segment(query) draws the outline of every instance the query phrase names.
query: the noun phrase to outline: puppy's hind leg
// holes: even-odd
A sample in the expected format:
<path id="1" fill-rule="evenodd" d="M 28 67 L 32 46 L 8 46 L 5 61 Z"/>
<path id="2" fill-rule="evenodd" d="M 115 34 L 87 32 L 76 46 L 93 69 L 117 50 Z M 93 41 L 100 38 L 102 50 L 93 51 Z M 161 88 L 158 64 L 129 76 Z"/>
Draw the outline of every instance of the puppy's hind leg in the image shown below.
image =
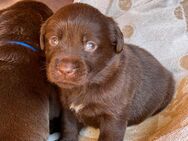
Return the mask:
<path id="1" fill-rule="evenodd" d="M 175 89 L 175 85 L 173 77 L 170 77 L 167 91 L 166 95 L 162 103 L 158 109 L 152 116 L 153 116 L 165 109 L 169 104 L 172 100 L 174 93 Z"/>

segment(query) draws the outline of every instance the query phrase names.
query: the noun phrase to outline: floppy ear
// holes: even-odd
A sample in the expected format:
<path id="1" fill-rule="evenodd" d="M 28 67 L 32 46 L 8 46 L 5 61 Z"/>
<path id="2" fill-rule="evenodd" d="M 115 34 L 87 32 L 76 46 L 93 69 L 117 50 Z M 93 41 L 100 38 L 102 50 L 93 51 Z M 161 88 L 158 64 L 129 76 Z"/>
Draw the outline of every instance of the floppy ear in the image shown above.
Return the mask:
<path id="1" fill-rule="evenodd" d="M 46 30 L 45 32 L 46 24 L 48 23 L 45 22 L 42 26 L 40 32 L 40 46 L 43 51 L 45 48 L 45 42 L 46 42 L 45 38 Z"/>
<path id="2" fill-rule="evenodd" d="M 124 45 L 124 41 L 123 34 L 117 24 L 112 18 L 108 18 L 109 29 L 110 31 L 110 36 L 112 44 L 115 46 L 115 51 L 116 53 L 120 53 L 123 49 Z"/>

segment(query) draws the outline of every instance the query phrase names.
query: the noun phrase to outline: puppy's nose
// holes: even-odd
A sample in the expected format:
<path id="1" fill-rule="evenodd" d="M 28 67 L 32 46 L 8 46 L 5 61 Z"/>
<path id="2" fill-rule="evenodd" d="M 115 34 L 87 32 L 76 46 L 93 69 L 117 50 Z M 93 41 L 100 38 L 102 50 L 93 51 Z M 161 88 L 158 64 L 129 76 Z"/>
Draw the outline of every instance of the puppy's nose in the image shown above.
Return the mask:
<path id="1" fill-rule="evenodd" d="M 59 71 L 64 74 L 68 76 L 71 76 L 75 74 L 77 70 L 78 69 L 76 65 L 72 63 L 67 62 L 65 63 L 61 63 L 59 66 Z"/>

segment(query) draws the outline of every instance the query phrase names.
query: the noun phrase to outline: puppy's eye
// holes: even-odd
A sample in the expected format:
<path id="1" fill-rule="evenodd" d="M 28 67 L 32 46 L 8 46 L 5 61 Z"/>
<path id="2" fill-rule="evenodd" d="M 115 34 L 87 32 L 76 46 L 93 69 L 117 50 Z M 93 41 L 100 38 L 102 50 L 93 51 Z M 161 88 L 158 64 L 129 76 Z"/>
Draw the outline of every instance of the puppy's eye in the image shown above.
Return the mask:
<path id="1" fill-rule="evenodd" d="M 52 36 L 51 38 L 50 36 L 49 43 L 51 46 L 57 46 L 59 43 L 58 37 L 56 36 Z"/>
<path id="2" fill-rule="evenodd" d="M 92 52 L 96 50 L 97 48 L 97 44 L 96 43 L 92 41 L 88 41 L 85 46 L 85 51 L 90 52 Z"/>

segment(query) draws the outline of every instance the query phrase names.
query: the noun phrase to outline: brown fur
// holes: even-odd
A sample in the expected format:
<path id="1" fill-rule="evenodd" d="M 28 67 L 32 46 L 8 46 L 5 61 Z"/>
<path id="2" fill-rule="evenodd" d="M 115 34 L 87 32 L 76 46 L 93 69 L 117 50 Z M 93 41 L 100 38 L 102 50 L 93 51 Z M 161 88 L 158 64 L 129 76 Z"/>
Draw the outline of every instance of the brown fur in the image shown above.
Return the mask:
<path id="1" fill-rule="evenodd" d="M 153 56 L 143 49 L 133 45 L 126 45 L 123 40 L 123 36 L 118 26 L 112 19 L 101 14 L 97 9 L 85 4 L 73 4 L 64 7 L 58 11 L 43 25 L 41 32 L 41 46 L 45 49 L 47 60 L 47 71 L 48 79 L 59 86 L 61 92 L 60 96 L 64 110 L 64 116 L 62 120 L 64 128 L 62 130 L 62 141 L 77 141 L 80 127 L 89 125 L 100 128 L 100 132 L 99 141 L 122 141 L 127 124 L 128 125 L 138 124 L 147 118 L 157 113 L 166 107 L 171 100 L 174 92 L 174 81 L 171 73 L 164 68 Z M 99 47 L 93 52 L 88 52 L 84 50 L 88 40 L 96 43 Z M 57 36 L 58 38 L 58 43 L 55 47 L 50 44 L 50 37 Z"/>
<path id="2" fill-rule="evenodd" d="M 7 43 L 7 41 L 22 41 L 27 43 L 39 49 L 39 43 L 40 29 L 41 25 L 48 17 L 52 15 L 52 11 L 45 5 L 41 3 L 32 1 L 22 1 L 24 2 L 19 2 L 6 9 L 0 10 L 0 141 L 42 141 L 47 140 L 49 133 L 49 99 L 50 93 L 55 93 L 54 89 L 46 80 L 44 68 L 42 68 L 42 52 L 33 52 L 32 50 L 19 45 L 11 44 Z"/>

